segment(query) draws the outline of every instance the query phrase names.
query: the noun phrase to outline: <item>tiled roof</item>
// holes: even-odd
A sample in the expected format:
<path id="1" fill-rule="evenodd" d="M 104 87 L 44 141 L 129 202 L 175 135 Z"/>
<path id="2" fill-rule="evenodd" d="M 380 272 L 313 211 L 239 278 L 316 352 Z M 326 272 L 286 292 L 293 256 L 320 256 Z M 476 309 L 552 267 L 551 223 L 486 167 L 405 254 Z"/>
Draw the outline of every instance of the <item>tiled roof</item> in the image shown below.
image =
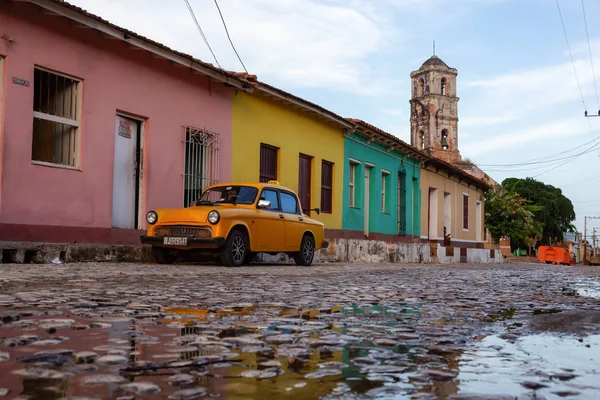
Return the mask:
<path id="1" fill-rule="evenodd" d="M 258 80 L 256 75 L 238 72 L 234 75 L 241 78 L 259 90 L 292 102 L 310 111 L 318 113 L 325 117 L 330 119 L 345 128 L 352 128 L 352 123 L 348 122 L 346 119 L 335 113 L 319 105 L 299 97 L 293 94 L 265 83 Z"/>
<path id="2" fill-rule="evenodd" d="M 245 84 L 244 80 L 239 77 L 234 73 L 230 72 L 198 59 L 188 54 L 174 50 L 165 45 L 150 39 L 132 31 L 116 25 L 104 19 L 81 8 L 63 0 L 29 0 L 29 2 L 38 6 L 52 11 L 57 12 L 56 6 L 63 7 L 123 33 L 123 40 L 128 42 L 128 39 L 134 38 L 144 42 L 157 48 L 175 55 L 186 59 L 215 73 L 217 73 L 209 75 L 216 79 L 226 83 L 236 83 L 235 87 Z M 93 26 L 93 28 L 100 30 L 100 26 Z M 64 14 L 65 17 L 69 18 L 69 16 Z"/>
<path id="3" fill-rule="evenodd" d="M 411 156 L 425 163 L 433 166 L 437 169 L 444 169 L 453 174 L 460 177 L 463 180 L 471 182 L 478 186 L 489 190 L 492 186 L 483 180 L 479 179 L 457 167 L 438 158 L 430 156 L 413 146 L 403 141 L 397 137 L 359 119 L 346 119 L 357 126 L 361 126 L 379 134 L 394 142 L 397 145 L 408 153 L 407 155 Z"/>

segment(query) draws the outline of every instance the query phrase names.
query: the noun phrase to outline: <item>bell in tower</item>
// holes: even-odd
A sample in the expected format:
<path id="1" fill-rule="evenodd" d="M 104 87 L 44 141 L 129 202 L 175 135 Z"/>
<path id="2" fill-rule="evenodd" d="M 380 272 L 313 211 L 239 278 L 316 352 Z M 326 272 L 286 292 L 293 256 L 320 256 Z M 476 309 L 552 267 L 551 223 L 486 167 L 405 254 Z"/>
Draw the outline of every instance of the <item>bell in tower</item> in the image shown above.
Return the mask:
<path id="1" fill-rule="evenodd" d="M 455 68 L 451 68 L 437 56 L 433 55 L 417 70 L 410 73 L 412 90 L 410 102 L 411 108 L 410 122 L 411 126 L 411 144 L 432 156 L 439 158 L 451 163 L 459 162 L 461 158 L 458 148 L 458 98 L 456 94 L 456 80 L 458 72 Z"/>

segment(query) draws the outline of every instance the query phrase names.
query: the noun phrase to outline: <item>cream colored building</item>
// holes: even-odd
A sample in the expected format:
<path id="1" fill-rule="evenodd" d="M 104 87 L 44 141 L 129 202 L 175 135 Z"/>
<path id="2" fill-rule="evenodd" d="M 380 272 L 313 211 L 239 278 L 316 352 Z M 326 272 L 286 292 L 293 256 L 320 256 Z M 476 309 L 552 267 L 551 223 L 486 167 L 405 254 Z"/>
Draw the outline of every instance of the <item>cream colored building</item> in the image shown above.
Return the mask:
<path id="1" fill-rule="evenodd" d="M 421 239 L 453 247 L 470 248 L 484 248 L 484 193 L 490 188 L 488 184 L 439 159 L 433 159 L 424 163 L 421 171 Z"/>

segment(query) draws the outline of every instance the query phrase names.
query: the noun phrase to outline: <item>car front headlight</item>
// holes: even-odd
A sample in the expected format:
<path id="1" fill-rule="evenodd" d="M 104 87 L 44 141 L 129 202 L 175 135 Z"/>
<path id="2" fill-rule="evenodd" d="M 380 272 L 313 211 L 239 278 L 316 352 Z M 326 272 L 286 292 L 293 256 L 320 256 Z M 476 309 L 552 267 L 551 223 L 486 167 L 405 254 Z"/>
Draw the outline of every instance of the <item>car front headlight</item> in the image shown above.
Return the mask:
<path id="1" fill-rule="evenodd" d="M 219 222 L 220 218 L 220 214 L 215 210 L 211 211 L 210 211 L 208 215 L 208 220 L 211 224 L 215 224 Z"/>
<path id="2" fill-rule="evenodd" d="M 157 222 L 158 216 L 156 212 L 155 211 L 151 211 L 147 213 L 146 218 L 146 219 L 149 224 L 153 224 Z"/>

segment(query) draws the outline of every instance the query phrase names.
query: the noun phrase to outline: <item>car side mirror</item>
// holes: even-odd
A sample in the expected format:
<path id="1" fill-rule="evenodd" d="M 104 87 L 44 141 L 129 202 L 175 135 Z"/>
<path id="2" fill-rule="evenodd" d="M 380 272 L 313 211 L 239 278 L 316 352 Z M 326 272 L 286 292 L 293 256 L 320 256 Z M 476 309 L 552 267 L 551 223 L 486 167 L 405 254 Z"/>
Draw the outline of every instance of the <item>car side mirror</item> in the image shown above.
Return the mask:
<path id="1" fill-rule="evenodd" d="M 257 207 L 261 209 L 268 208 L 271 206 L 271 202 L 267 200 L 261 199 L 258 202 Z"/>

